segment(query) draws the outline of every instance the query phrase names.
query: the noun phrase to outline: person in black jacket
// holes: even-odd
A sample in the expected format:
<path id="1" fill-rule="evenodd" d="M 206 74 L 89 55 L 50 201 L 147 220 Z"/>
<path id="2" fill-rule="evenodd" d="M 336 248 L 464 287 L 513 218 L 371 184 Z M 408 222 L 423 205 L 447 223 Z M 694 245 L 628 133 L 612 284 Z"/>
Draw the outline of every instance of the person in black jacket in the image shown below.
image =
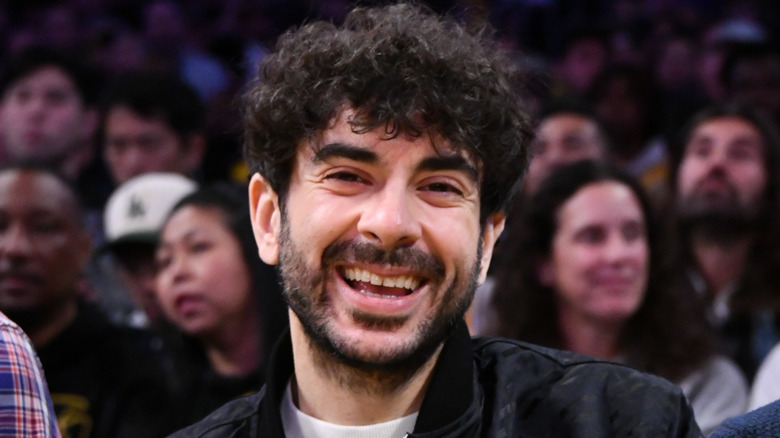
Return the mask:
<path id="1" fill-rule="evenodd" d="M 54 171 L 35 164 L 14 164 L 0 170 L 0 309 L 27 333 L 40 358 L 49 387 L 59 427 L 64 438 L 156 437 L 172 431 L 167 417 L 158 414 L 169 404 L 168 392 L 161 369 L 147 347 L 147 337 L 141 333 L 113 326 L 93 301 L 85 300 L 91 293 L 82 281 L 84 268 L 90 252 L 90 239 L 82 221 L 83 213 L 75 192 L 65 178 Z"/>
<path id="2" fill-rule="evenodd" d="M 623 366 L 506 340 L 470 338 L 462 318 L 486 272 L 496 240 L 504 225 L 504 213 L 526 166 L 531 129 L 512 86 L 509 62 L 483 33 L 472 33 L 452 20 L 439 18 L 413 5 L 400 4 L 381 8 L 359 8 L 352 11 L 341 28 L 318 22 L 282 36 L 274 54 L 266 56 L 258 82 L 244 95 L 245 153 L 253 176 L 249 184 L 250 212 L 260 257 L 268 264 L 278 264 L 290 313 L 290 330 L 273 352 L 267 384 L 262 392 L 227 404 L 197 424 L 173 435 L 177 437 L 251 437 L 384 436 L 389 437 L 648 436 L 699 436 L 699 431 L 681 391 L 667 382 Z"/>

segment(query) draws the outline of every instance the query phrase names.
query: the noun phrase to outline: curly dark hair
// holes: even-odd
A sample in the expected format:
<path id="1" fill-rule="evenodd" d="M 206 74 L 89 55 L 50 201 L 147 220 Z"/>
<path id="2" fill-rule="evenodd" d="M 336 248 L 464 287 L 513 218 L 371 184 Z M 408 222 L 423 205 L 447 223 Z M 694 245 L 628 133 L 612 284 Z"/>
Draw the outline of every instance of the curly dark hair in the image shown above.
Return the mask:
<path id="1" fill-rule="evenodd" d="M 564 348 L 562 336 L 557 323 L 558 317 L 554 291 L 540 283 L 537 273 L 538 262 L 549 256 L 557 227 L 557 216 L 561 207 L 584 186 L 600 182 L 614 181 L 629 188 L 639 201 L 646 224 L 646 237 L 649 247 L 649 272 L 645 298 L 637 312 L 627 321 L 619 340 L 619 350 L 629 365 L 676 381 L 684 377 L 714 354 L 714 342 L 705 318 L 702 303 L 689 288 L 681 287 L 682 273 L 675 270 L 678 265 L 666 250 L 662 234 L 649 198 L 635 179 L 611 164 L 589 160 L 584 160 L 560 168 L 551 174 L 528 201 L 523 216 L 514 224 L 507 247 L 511 251 L 510 260 L 514 260 L 513 266 L 504 266 L 495 273 L 493 305 L 498 315 L 498 335 L 556 348 Z"/>
<path id="2" fill-rule="evenodd" d="M 533 132 L 512 84 L 517 72 L 510 60 L 498 49 L 485 28 L 471 30 L 452 19 L 438 17 L 416 5 L 399 4 L 380 8 L 357 8 L 350 13 L 341 28 L 326 22 L 316 22 L 282 35 L 274 52 L 263 60 L 257 80 L 243 96 L 244 153 L 251 172 L 263 174 L 283 201 L 287 192 L 294 159 L 301 141 L 314 139 L 345 107 L 355 109 L 356 115 L 349 121 L 356 134 L 383 128 L 387 139 L 403 134 L 417 136 L 432 132 L 442 136 L 456 149 L 463 150 L 481 165 L 481 218 L 505 208 L 515 192 L 527 162 L 527 144 Z"/>

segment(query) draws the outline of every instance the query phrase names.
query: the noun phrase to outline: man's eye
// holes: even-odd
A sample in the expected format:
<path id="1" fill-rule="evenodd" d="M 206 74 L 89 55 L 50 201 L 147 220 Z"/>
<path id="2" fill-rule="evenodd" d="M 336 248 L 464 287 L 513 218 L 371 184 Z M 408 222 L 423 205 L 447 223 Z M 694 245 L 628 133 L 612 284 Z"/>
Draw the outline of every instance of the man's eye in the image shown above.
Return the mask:
<path id="1" fill-rule="evenodd" d="M 340 181 L 351 182 L 360 182 L 364 180 L 361 177 L 354 173 L 348 172 L 337 172 L 326 176 L 326 179 L 332 179 Z"/>
<path id="2" fill-rule="evenodd" d="M 447 192 L 456 194 L 461 195 L 462 191 L 450 184 L 442 183 L 433 183 L 426 186 L 426 190 L 434 192 L 448 193 Z"/>

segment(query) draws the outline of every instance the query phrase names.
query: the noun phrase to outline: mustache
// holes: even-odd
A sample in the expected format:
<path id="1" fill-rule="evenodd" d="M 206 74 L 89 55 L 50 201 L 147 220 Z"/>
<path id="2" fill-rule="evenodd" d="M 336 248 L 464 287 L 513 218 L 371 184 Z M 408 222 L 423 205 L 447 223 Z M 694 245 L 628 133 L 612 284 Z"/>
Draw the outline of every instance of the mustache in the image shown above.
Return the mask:
<path id="1" fill-rule="evenodd" d="M 736 193 L 736 187 L 728 177 L 721 172 L 707 174 L 705 177 L 698 181 L 695 187 L 696 192 L 700 192 L 705 184 L 711 181 L 716 181 L 725 185 L 730 193 Z"/>
<path id="2" fill-rule="evenodd" d="M 351 262 L 405 268 L 427 278 L 443 278 L 445 274 L 444 264 L 438 257 L 414 247 L 399 247 L 388 251 L 367 242 L 339 241 L 327 246 L 322 255 L 322 268 L 344 262 Z"/>
<path id="3" fill-rule="evenodd" d="M 24 269 L 17 268 L 13 266 L 4 266 L 0 265 L 0 280 L 4 279 L 8 277 L 19 277 L 28 280 L 35 281 L 39 281 L 43 278 L 40 274 Z"/>

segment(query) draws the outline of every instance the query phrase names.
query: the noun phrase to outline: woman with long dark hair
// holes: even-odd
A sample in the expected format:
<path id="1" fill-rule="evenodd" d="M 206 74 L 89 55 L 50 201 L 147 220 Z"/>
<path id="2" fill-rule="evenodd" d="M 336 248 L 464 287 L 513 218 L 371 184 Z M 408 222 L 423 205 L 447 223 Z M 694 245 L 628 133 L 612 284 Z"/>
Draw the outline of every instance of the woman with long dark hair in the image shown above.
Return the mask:
<path id="1" fill-rule="evenodd" d="M 725 419 L 745 411 L 746 384 L 735 364 L 716 354 L 700 303 L 688 289 L 678 286 L 672 254 L 662 247 L 661 235 L 646 194 L 633 178 L 610 164 L 582 161 L 559 169 L 544 181 L 510 234 L 512 241 L 507 243 L 514 264 L 496 272 L 493 299 L 498 318 L 497 334 L 537 344 L 569 350 L 604 359 L 619 361 L 678 383 L 689 398 L 702 430 L 707 434 Z"/>
<path id="2" fill-rule="evenodd" d="M 175 376 L 182 397 L 183 425 L 195 422 L 230 400 L 259 390 L 264 382 L 264 367 L 274 342 L 287 324 L 287 312 L 273 268 L 260 261 L 252 232 L 246 202 L 241 196 L 225 187 L 202 188 L 183 198 L 173 209 L 162 229 L 159 245 L 156 252 L 156 291 L 166 318 L 179 331 L 178 342 L 173 342 Z"/>

